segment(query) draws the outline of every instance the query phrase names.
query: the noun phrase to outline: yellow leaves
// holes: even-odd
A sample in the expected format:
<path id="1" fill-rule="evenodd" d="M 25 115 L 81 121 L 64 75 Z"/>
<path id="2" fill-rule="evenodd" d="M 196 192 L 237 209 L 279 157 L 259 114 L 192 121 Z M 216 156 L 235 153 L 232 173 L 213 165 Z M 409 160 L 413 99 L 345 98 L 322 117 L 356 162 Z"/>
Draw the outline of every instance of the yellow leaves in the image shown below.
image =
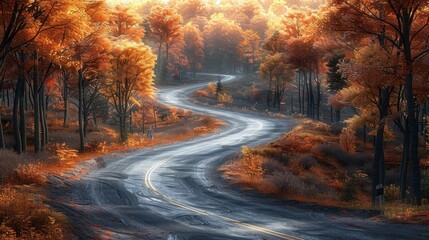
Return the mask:
<path id="1" fill-rule="evenodd" d="M 244 146 L 241 152 L 243 156 L 242 157 L 237 163 L 240 167 L 241 170 L 247 175 L 252 178 L 254 178 L 262 176 L 264 172 L 263 169 L 262 164 L 264 159 L 262 156 L 255 153 L 249 148 L 250 147 Z"/>
<path id="2" fill-rule="evenodd" d="M 138 42 L 144 37 L 144 32 L 140 25 L 142 21 L 141 17 L 137 13 L 130 9 L 125 7 L 117 6 L 111 11 L 110 16 L 109 22 L 110 32 L 114 40 L 117 38 L 122 38 Z"/>
<path id="3" fill-rule="evenodd" d="M 142 43 L 128 41 L 124 39 L 116 41 L 114 51 L 113 49 L 111 62 L 112 68 L 108 72 L 106 81 L 107 87 L 103 91 L 110 96 L 115 96 L 120 87 L 130 98 L 136 94 L 140 94 L 148 96 L 153 96 L 155 92 L 153 84 L 153 78 L 154 74 L 153 70 L 155 63 L 155 56 L 149 47 Z"/>
<path id="4" fill-rule="evenodd" d="M 70 149 L 65 143 L 60 144 L 58 143 L 54 143 L 56 144 L 52 144 L 47 147 L 47 150 L 53 153 L 62 161 L 72 158 L 77 158 L 78 156 L 78 151 L 74 149 Z"/>
<path id="5" fill-rule="evenodd" d="M 176 10 L 168 8 L 163 7 L 159 5 L 157 5 L 152 8 L 148 17 L 147 18 L 152 36 L 154 38 L 158 41 L 162 41 L 163 43 L 170 44 L 174 41 L 183 37 L 182 17 Z"/>

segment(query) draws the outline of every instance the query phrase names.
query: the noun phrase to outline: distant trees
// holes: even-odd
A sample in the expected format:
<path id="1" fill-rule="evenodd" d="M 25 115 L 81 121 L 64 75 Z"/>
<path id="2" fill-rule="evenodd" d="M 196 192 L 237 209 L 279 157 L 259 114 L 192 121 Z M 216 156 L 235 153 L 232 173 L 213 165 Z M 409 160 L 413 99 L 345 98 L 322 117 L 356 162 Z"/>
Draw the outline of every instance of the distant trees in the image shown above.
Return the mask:
<path id="1" fill-rule="evenodd" d="M 240 53 L 241 58 L 244 62 L 245 66 L 245 70 L 246 72 L 250 72 L 251 70 L 255 71 L 256 62 L 261 41 L 260 37 L 257 33 L 252 30 L 246 30 L 243 34 L 243 41 L 238 45 L 238 49 Z"/>
<path id="2" fill-rule="evenodd" d="M 191 71 L 192 78 L 196 78 L 196 71 L 201 70 L 203 66 L 204 56 L 204 39 L 200 30 L 195 26 L 191 23 L 189 23 L 184 26 L 184 44 L 185 42 L 184 50 L 187 58 L 189 62 L 190 71 Z"/>
<path id="3" fill-rule="evenodd" d="M 337 52 L 333 52 L 329 57 L 326 65 L 327 65 L 328 69 L 327 76 L 327 86 L 330 91 L 334 94 L 338 93 L 341 90 L 347 85 L 346 80 L 346 79 L 341 73 L 339 70 L 339 65 L 341 61 L 345 59 L 345 54 Z M 335 112 L 335 121 L 338 122 L 340 121 L 340 113 L 341 109 L 336 107 Z M 332 112 L 332 107 L 331 110 Z"/>
<path id="4" fill-rule="evenodd" d="M 281 53 L 277 53 L 273 55 L 267 55 L 263 61 L 259 68 L 259 72 L 260 76 L 268 80 L 269 85 L 268 89 L 266 102 L 268 107 L 271 107 L 271 103 L 273 103 L 272 107 L 280 109 L 282 100 L 284 100 L 284 95 L 285 91 L 294 79 L 295 75 L 295 70 L 289 65 L 285 62 Z"/>
<path id="5" fill-rule="evenodd" d="M 239 44 L 243 39 L 243 32 L 241 27 L 235 22 L 226 18 L 222 13 L 212 15 L 208 23 L 205 25 L 203 35 L 204 35 L 206 64 L 214 68 L 212 70 L 230 73 L 236 72 L 238 70 L 240 57 L 237 50 Z"/>
<path id="6" fill-rule="evenodd" d="M 151 13 L 146 17 L 149 24 L 150 31 L 149 36 L 156 41 L 158 45 L 158 53 L 157 69 L 160 79 L 164 81 L 168 79 L 169 77 L 168 71 L 169 57 L 170 50 L 173 45 L 179 42 L 183 41 L 183 34 L 182 17 L 177 11 L 173 9 L 167 8 L 157 5 L 151 9 Z M 165 52 L 164 57 L 162 54 L 163 49 Z"/>

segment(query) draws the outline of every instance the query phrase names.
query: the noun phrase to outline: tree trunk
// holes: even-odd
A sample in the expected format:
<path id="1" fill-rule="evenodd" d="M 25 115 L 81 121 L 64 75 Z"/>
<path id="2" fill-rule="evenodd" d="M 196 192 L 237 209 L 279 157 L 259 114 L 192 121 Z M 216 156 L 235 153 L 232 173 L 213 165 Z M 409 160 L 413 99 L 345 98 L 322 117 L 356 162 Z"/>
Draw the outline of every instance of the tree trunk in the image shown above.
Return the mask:
<path id="1" fill-rule="evenodd" d="M 142 133 L 145 134 L 145 114 L 143 110 L 142 117 Z"/>
<path id="2" fill-rule="evenodd" d="M 83 117 L 83 73 L 82 69 L 79 69 L 78 74 L 78 113 L 79 133 L 79 150 L 80 152 L 84 152 L 85 139 L 84 136 Z"/>
<path id="3" fill-rule="evenodd" d="M 420 167 L 418 149 L 419 145 L 418 132 L 418 124 L 416 119 L 416 115 L 414 103 L 413 82 L 414 77 L 413 68 L 413 62 L 411 40 L 411 34 L 412 22 L 413 20 L 405 7 L 401 8 L 402 14 L 402 26 L 403 34 L 402 38 L 403 42 L 403 49 L 406 66 L 405 91 L 405 95 L 407 107 L 407 117 L 410 134 L 409 157 L 412 167 L 413 178 L 412 179 L 412 201 L 414 204 L 421 205 L 421 182 Z"/>
<path id="4" fill-rule="evenodd" d="M 161 76 L 164 81 L 168 81 L 169 79 L 168 67 L 169 61 L 169 46 L 170 48 L 169 44 L 166 44 L 165 55 L 165 60 L 163 64 L 162 72 Z"/>
<path id="5" fill-rule="evenodd" d="M 400 196 L 402 201 L 406 201 L 407 195 L 407 179 L 408 175 L 409 155 L 409 150 L 410 138 L 409 129 L 407 125 L 405 128 L 403 143 L 403 149 L 401 157 L 400 176 Z"/>
<path id="6" fill-rule="evenodd" d="M 302 109 L 303 107 L 302 114 L 304 115 L 306 114 L 305 110 L 306 94 L 308 95 L 308 91 L 305 91 L 309 88 L 308 87 L 306 76 L 306 74 L 304 71 L 303 75 L 303 79 L 302 96 Z M 308 103 L 308 98 L 307 100 L 307 105 Z M 308 115 L 308 110 L 307 113 Z"/>
<path id="7" fill-rule="evenodd" d="M 83 113 L 83 126 L 84 130 L 83 128 L 84 138 L 88 137 L 87 136 L 88 130 L 88 114 L 86 110 L 84 110 Z"/>
<path id="8" fill-rule="evenodd" d="M 340 109 L 336 109 L 335 112 L 335 122 L 341 122 L 341 110 Z"/>
<path id="9" fill-rule="evenodd" d="M 68 93 L 68 85 L 67 87 L 68 79 L 68 72 L 67 74 L 64 70 L 63 72 L 63 95 L 64 109 L 63 124 L 63 128 L 67 128 L 68 126 Z"/>
<path id="10" fill-rule="evenodd" d="M 298 96 L 299 108 L 299 112 L 302 113 L 302 109 L 301 96 L 301 73 L 299 70 L 297 78 L 298 80 Z"/>
<path id="11" fill-rule="evenodd" d="M 378 105 L 380 118 L 379 119 L 379 124 L 375 138 L 374 158 L 372 165 L 372 204 L 375 205 L 376 197 L 376 187 L 379 183 L 384 185 L 385 181 L 385 176 L 384 153 L 384 132 L 385 126 L 387 119 L 389 103 L 390 93 L 389 89 L 384 88 L 379 90 L 379 94 Z"/>
<path id="12" fill-rule="evenodd" d="M 321 84 L 319 80 L 318 80 L 316 84 L 317 91 L 317 95 L 316 110 L 316 119 L 319 120 L 320 120 L 320 113 L 321 97 Z"/>
<path id="13" fill-rule="evenodd" d="M 34 133 L 34 149 L 35 153 L 36 153 L 40 152 L 41 148 L 40 133 L 40 108 L 39 93 L 38 88 L 39 90 L 39 80 L 38 58 L 38 54 L 39 53 L 35 52 L 33 54 L 33 58 L 35 62 L 34 70 L 33 83 L 33 111 Z"/>
<path id="14" fill-rule="evenodd" d="M 22 77 L 21 74 L 18 78 L 17 85 L 16 83 L 15 93 L 12 113 L 13 111 L 13 130 L 15 141 L 15 151 L 19 154 L 23 153 L 22 152 L 22 145 L 20 129 L 19 120 L 19 101 L 20 97 L 19 96 L 21 91 L 22 85 Z"/>
<path id="15" fill-rule="evenodd" d="M 133 132 L 132 127 L 133 118 L 132 117 L 132 111 L 130 111 L 129 117 L 130 121 L 129 128 L 129 132 L 132 133 Z"/>
<path id="16" fill-rule="evenodd" d="M 48 140 L 48 136 L 47 117 L 47 103 L 45 95 L 45 88 L 43 82 L 40 87 L 39 100 L 40 98 L 40 110 L 41 130 L 41 134 L 42 138 L 41 143 L 41 150 L 43 150 L 43 147 L 47 144 Z"/>
<path id="17" fill-rule="evenodd" d="M 309 98 L 308 103 L 309 116 L 314 119 L 314 101 L 313 84 L 312 75 L 312 71 L 309 72 L 308 83 L 308 94 Z"/>
<path id="18" fill-rule="evenodd" d="M 4 137 L 3 126 L 2 122 L 1 113 L 0 114 L 0 150 L 5 150 L 5 141 Z"/>
<path id="19" fill-rule="evenodd" d="M 155 128 L 157 128 L 157 111 L 154 107 L 153 111 L 153 115 Z"/>
<path id="20" fill-rule="evenodd" d="M 27 152 L 27 148 L 26 131 L 25 111 L 24 105 L 26 88 L 26 84 L 24 78 L 24 76 L 21 76 L 22 81 L 19 96 L 19 100 L 20 124 L 20 128 L 19 126 L 21 137 L 20 135 L 22 150 L 23 153 Z"/>

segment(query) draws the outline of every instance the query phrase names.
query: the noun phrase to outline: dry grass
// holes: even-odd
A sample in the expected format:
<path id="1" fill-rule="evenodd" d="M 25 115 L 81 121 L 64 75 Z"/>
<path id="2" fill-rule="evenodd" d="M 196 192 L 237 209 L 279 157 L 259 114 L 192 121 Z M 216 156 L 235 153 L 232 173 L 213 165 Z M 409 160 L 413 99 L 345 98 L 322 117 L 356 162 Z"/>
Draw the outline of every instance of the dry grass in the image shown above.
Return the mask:
<path id="1" fill-rule="evenodd" d="M 369 167 L 371 163 L 371 156 L 366 153 L 354 152 L 356 145 L 356 137 L 345 133 L 342 140 L 337 131 L 331 130 L 328 125 L 306 120 L 301 120 L 298 126 L 267 146 L 243 150 L 241 157 L 220 169 L 224 175 L 235 183 L 246 188 L 288 199 L 303 202 L 309 202 L 321 205 L 337 207 L 341 206 L 352 209 L 379 210 L 381 209 L 371 207 L 370 192 L 371 181 Z M 424 199 L 422 207 L 416 207 L 399 201 L 399 187 L 393 184 L 387 185 L 385 189 L 386 205 L 382 212 L 381 217 L 389 221 L 407 223 L 429 224 L 429 174 L 425 169 L 422 173 L 422 192 Z M 390 183 L 395 182 L 399 173 L 394 169 L 386 170 L 386 181 Z M 258 174 L 249 174 L 249 169 L 258 170 Z"/>
<path id="2" fill-rule="evenodd" d="M 339 137 L 331 131 L 329 125 L 308 120 L 302 120 L 297 127 L 267 146 L 248 149 L 253 155 L 243 152 L 241 158 L 222 168 L 226 176 L 239 185 L 284 198 L 332 206 L 342 206 L 344 201 L 351 202 L 347 204 L 353 207 L 357 202 L 369 200 L 363 187 L 369 179 L 368 175 L 360 172 L 348 171 L 348 167 L 360 165 L 354 162 L 362 161 L 363 157 L 353 159 L 351 163 L 345 164 L 351 154 L 344 152 L 339 146 Z M 249 161 L 249 155 L 261 168 L 262 174 L 249 176 L 245 163 Z"/>
<path id="3" fill-rule="evenodd" d="M 19 155 L 12 151 L 0 151 L 0 183 L 3 189 L 0 193 L 0 239 L 69 239 L 73 238 L 65 230 L 65 217 L 58 213 L 52 211 L 43 205 L 41 194 L 34 195 L 19 189 L 30 187 L 37 192 L 39 188 L 34 188 L 35 185 L 42 185 L 46 183 L 48 175 L 63 175 L 72 169 L 76 169 L 78 162 L 96 158 L 97 165 L 104 166 L 101 156 L 109 152 L 136 148 L 149 147 L 160 144 L 166 144 L 185 140 L 210 133 L 225 125 L 221 121 L 205 116 L 197 116 L 190 113 L 177 112 L 172 110 L 171 113 L 165 121 L 159 123 L 159 127 L 155 133 L 155 138 L 151 140 L 142 134 L 136 133 L 131 135 L 129 141 L 125 144 L 118 143 L 118 136 L 115 130 L 104 126 L 97 128 L 90 128 L 87 137 L 87 142 L 85 146 L 86 153 L 78 153 L 77 149 L 79 140 L 77 130 L 71 127 L 64 129 L 60 125 L 61 121 L 54 121 L 49 124 L 52 128 L 50 134 L 50 144 L 39 154 L 28 153 Z M 78 168 L 72 175 L 67 174 L 68 178 L 80 179 L 89 169 Z"/>
<path id="4" fill-rule="evenodd" d="M 20 189 L 9 187 L 4 187 L 0 192 L 0 239 L 30 239 L 34 240 L 61 239 L 71 239 L 73 238 L 68 232 L 65 226 L 66 224 L 65 218 L 62 214 L 53 211 L 44 206 L 41 199 L 35 195 L 28 193 L 28 189 Z"/>
<path id="5" fill-rule="evenodd" d="M 399 223 L 413 223 L 429 225 L 429 205 L 426 204 L 421 206 L 415 206 L 408 204 L 406 204 L 400 201 L 395 201 L 386 203 L 384 209 L 382 217 L 389 221 Z"/>

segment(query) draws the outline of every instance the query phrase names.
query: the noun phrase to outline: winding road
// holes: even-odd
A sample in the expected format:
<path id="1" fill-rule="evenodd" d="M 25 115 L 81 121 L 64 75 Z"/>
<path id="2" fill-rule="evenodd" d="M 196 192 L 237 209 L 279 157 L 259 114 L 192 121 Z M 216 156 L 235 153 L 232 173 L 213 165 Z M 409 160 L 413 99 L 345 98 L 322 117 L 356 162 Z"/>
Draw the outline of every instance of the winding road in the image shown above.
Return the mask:
<path id="1" fill-rule="evenodd" d="M 250 191 L 242 191 L 224 181 L 217 170 L 233 154 L 239 151 L 243 145 L 254 146 L 266 143 L 276 138 L 294 124 L 294 120 L 276 119 L 193 104 L 188 98 L 195 90 L 204 87 L 208 83 L 199 83 L 187 86 L 164 88 L 159 91 L 160 101 L 165 104 L 216 117 L 229 124 L 217 133 L 175 144 L 148 150 L 141 150 L 108 159 L 105 167 L 93 171 L 81 180 L 63 182 L 60 186 L 52 187 L 51 196 L 62 194 L 65 198 L 53 205 L 67 214 L 76 227 L 81 229 L 80 239 L 87 239 L 99 234 L 104 239 L 280 239 L 422 239 L 429 238 L 429 228 L 421 226 L 390 224 L 370 220 L 358 214 L 347 215 L 341 212 L 325 211 L 319 208 L 304 207 L 257 194 Z M 235 76 L 223 75 L 223 83 L 236 80 Z"/>

